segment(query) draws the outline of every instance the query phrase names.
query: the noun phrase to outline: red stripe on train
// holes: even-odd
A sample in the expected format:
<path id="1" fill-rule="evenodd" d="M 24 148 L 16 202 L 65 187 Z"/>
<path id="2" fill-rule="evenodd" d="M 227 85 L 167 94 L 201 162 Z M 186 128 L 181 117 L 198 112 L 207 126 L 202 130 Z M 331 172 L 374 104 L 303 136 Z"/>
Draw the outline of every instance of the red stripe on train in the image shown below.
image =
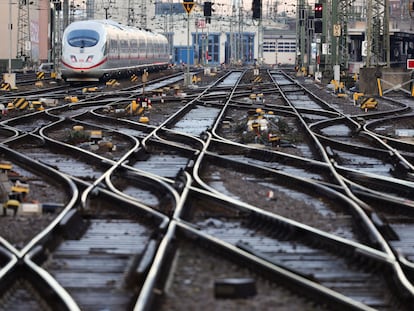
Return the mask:
<path id="1" fill-rule="evenodd" d="M 63 61 L 62 62 L 63 65 L 74 70 L 89 70 L 100 66 L 106 62 L 107 62 L 108 59 L 106 58 L 105 57 L 102 61 L 92 66 L 88 67 L 77 67 L 70 65 Z"/>

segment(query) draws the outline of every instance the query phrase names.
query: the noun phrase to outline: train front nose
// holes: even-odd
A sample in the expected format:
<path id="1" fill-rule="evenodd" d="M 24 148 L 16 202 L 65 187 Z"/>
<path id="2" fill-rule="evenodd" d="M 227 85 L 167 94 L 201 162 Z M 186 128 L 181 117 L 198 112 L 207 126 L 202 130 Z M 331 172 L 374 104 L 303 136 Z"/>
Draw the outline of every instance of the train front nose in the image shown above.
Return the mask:
<path id="1" fill-rule="evenodd" d="M 93 61 L 94 57 L 93 55 L 70 55 L 70 63 L 73 67 L 75 69 L 80 72 L 85 72 L 83 71 L 88 70 L 95 65 Z"/>

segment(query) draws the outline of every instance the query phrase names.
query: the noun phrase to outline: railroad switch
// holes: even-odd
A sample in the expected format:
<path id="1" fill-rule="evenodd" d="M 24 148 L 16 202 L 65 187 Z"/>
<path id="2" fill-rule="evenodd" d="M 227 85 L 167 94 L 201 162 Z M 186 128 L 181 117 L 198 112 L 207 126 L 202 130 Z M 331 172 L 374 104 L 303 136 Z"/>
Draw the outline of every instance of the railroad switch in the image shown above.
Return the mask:
<path id="1" fill-rule="evenodd" d="M 154 96 L 164 96 L 164 90 L 162 89 L 154 89 L 152 92 Z"/>
<path id="2" fill-rule="evenodd" d="M 96 143 L 101 140 L 102 140 L 103 136 L 102 131 L 100 130 L 91 130 L 90 133 L 90 139 Z"/>
<path id="3" fill-rule="evenodd" d="M 42 81 L 37 81 L 35 84 L 36 87 L 43 87 L 44 85 Z"/>
<path id="4" fill-rule="evenodd" d="M 146 116 L 142 116 L 139 118 L 139 122 L 141 123 L 145 123 L 146 125 L 149 121 L 149 118 Z"/>
<path id="5" fill-rule="evenodd" d="M 43 111 L 45 109 L 43 105 L 43 102 L 39 101 L 32 101 L 30 105 L 30 109 L 38 111 Z"/>
<path id="6" fill-rule="evenodd" d="M 67 102 L 73 103 L 78 102 L 78 98 L 75 96 L 68 96 L 63 99 Z"/>
<path id="7" fill-rule="evenodd" d="M 13 210 L 13 215 L 16 216 L 18 209 L 20 206 L 20 201 L 11 199 L 9 200 L 3 204 L 3 216 L 7 216 L 7 212 L 9 209 Z"/>
<path id="8" fill-rule="evenodd" d="M 359 74 L 358 73 L 354 73 L 353 77 L 352 77 L 354 81 L 358 81 L 359 79 Z"/>
<path id="9" fill-rule="evenodd" d="M 85 128 L 81 125 L 77 125 L 73 126 L 73 131 L 78 132 L 85 130 L 83 129 Z"/>
<path id="10" fill-rule="evenodd" d="M 124 109 L 128 112 L 130 112 L 130 114 L 141 115 L 147 110 L 152 108 L 151 99 L 147 97 L 139 97 L 135 100 L 130 101 L 132 102 Z"/>
<path id="11" fill-rule="evenodd" d="M 17 98 L 12 101 L 14 102 L 9 102 L 7 106 L 7 110 L 20 109 L 22 110 L 26 108 L 29 104 L 29 102 L 24 98 Z"/>
<path id="12" fill-rule="evenodd" d="M 158 97 L 160 98 L 160 102 L 163 103 L 164 103 L 164 99 L 165 95 L 164 93 L 164 89 L 155 89 L 152 91 L 153 97 Z"/>
<path id="13" fill-rule="evenodd" d="M 94 92 L 98 91 L 98 87 L 91 87 L 89 88 L 84 88 L 82 89 L 82 93 Z"/>
<path id="14" fill-rule="evenodd" d="M 12 102 L 9 102 L 7 105 L 7 109 L 6 107 L 7 111 L 14 110 L 14 106 Z"/>
<path id="15" fill-rule="evenodd" d="M 15 193 L 22 194 L 26 194 L 30 192 L 29 187 L 30 186 L 26 183 L 24 183 L 19 180 L 18 179 L 13 187 L 12 185 L 11 191 Z"/>
<path id="16" fill-rule="evenodd" d="M 280 139 L 281 139 L 279 135 L 270 133 L 268 135 L 268 140 L 272 145 L 273 147 L 281 145 L 280 144 Z"/>
<path id="17" fill-rule="evenodd" d="M 130 77 L 130 81 L 133 82 L 137 82 L 138 80 L 138 76 L 135 74 L 134 74 Z"/>
<path id="18" fill-rule="evenodd" d="M 0 89 L 3 91 L 9 91 L 11 90 L 11 86 L 10 83 L 2 82 L 4 83 L 1 83 Z"/>
<path id="19" fill-rule="evenodd" d="M 378 103 L 374 98 L 367 98 L 360 104 L 360 108 L 366 111 L 367 113 L 368 109 L 377 109 Z"/>
<path id="20" fill-rule="evenodd" d="M 179 86 L 177 85 L 176 85 L 172 88 L 174 88 L 174 95 L 178 96 L 178 94 L 179 96 L 181 91 Z"/>
<path id="21" fill-rule="evenodd" d="M 331 84 L 333 84 L 334 88 L 335 95 L 336 93 L 338 97 L 345 97 L 347 96 L 345 92 L 345 86 L 344 82 L 339 82 L 336 80 L 331 80 Z"/>
<path id="22" fill-rule="evenodd" d="M 28 109 L 33 110 L 42 111 L 45 109 L 42 101 L 32 101 L 30 102 L 28 101 L 24 98 L 17 98 L 12 102 L 8 103 L 7 108 L 7 110 L 15 110 L 13 109 L 23 110 L 27 108 Z"/>
<path id="23" fill-rule="evenodd" d="M 12 164 L 9 162 L 4 161 L 0 162 L 0 170 L 3 172 L 7 172 L 12 169 Z"/>
<path id="24" fill-rule="evenodd" d="M 252 81 L 252 83 L 261 83 L 263 80 L 261 76 L 256 76 Z"/>
<path id="25" fill-rule="evenodd" d="M 264 101 L 263 97 L 263 93 L 253 93 L 249 95 L 249 98 L 252 100 L 259 101 L 257 102 L 262 102 Z"/>
<path id="26" fill-rule="evenodd" d="M 115 87 L 113 86 L 118 86 L 121 84 L 115 79 L 110 79 L 110 80 L 106 82 L 106 86 L 110 86 Z"/>
<path id="27" fill-rule="evenodd" d="M 192 82 L 195 83 L 201 82 L 201 77 L 197 77 L 197 75 L 194 75 L 192 78 Z"/>
<path id="28" fill-rule="evenodd" d="M 37 80 L 43 80 L 45 77 L 45 73 L 41 71 L 37 73 L 36 76 Z"/>
<path id="29" fill-rule="evenodd" d="M 360 99 L 360 98 L 364 96 L 364 93 L 357 92 L 353 93 L 354 106 L 355 105 L 357 105 Z"/>

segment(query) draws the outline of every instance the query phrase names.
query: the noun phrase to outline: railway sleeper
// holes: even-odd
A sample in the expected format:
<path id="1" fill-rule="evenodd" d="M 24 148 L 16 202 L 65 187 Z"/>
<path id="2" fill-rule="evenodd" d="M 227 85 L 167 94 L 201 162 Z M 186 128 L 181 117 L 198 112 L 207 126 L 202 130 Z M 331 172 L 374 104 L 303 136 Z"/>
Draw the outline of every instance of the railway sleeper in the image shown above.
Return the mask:
<path id="1" fill-rule="evenodd" d="M 149 270 L 156 253 L 157 249 L 158 243 L 155 239 L 151 239 L 146 246 L 145 250 L 141 256 L 136 255 L 132 260 L 129 266 L 126 270 L 125 277 L 125 282 L 126 286 L 131 287 L 135 286 L 139 283 L 143 282 L 145 280 L 145 276 Z"/>
<path id="2" fill-rule="evenodd" d="M 333 310 L 360 310 L 351 307 L 347 302 L 336 296 L 333 296 L 325 292 L 321 291 L 311 284 L 300 281 L 296 278 L 292 278 L 277 270 L 266 265 L 264 265 L 249 257 L 245 256 L 244 252 L 240 251 L 235 252 L 230 250 L 221 244 L 207 238 L 203 239 L 198 236 L 191 236 L 191 234 L 185 233 L 186 236 L 194 241 L 197 241 L 197 245 L 203 246 L 213 252 L 217 253 L 231 261 L 236 261 L 238 265 L 243 266 L 257 274 L 272 283 L 281 284 L 288 289 L 296 293 L 300 293 L 305 298 L 319 306 L 323 303 L 326 307 L 331 306 Z M 318 296 L 318 300 L 314 298 Z"/>
<path id="3" fill-rule="evenodd" d="M 413 174 L 410 167 L 409 166 L 406 162 L 400 160 L 400 161 L 397 162 L 391 170 L 390 168 L 390 172 L 398 177 L 405 177 L 409 175 L 407 174 Z"/>
<path id="4" fill-rule="evenodd" d="M 260 214 L 256 213 L 253 212 L 248 220 L 248 226 L 254 229 L 261 229 L 263 228 L 264 216 Z"/>
<path id="5" fill-rule="evenodd" d="M 291 226 L 280 221 L 273 219 L 269 219 L 264 216 L 259 214 L 253 213 L 249 219 L 248 226 L 256 230 L 260 230 L 269 233 L 273 236 L 281 240 L 290 240 L 296 234 L 296 230 Z"/>
<path id="6" fill-rule="evenodd" d="M 240 241 L 236 243 L 237 247 L 257 257 L 266 261 L 295 274 L 312 281 L 314 282 L 318 282 L 313 276 L 309 274 L 305 274 L 289 267 L 271 258 L 265 254 L 259 251 L 254 250 L 254 249 L 249 243 Z"/>
<path id="7" fill-rule="evenodd" d="M 88 226 L 88 222 L 84 220 L 80 214 L 77 209 L 72 209 L 65 215 L 59 224 L 59 230 L 61 235 L 65 238 L 71 240 L 75 240 L 80 238 L 85 232 Z"/>
<path id="8" fill-rule="evenodd" d="M 368 252 L 363 249 L 359 248 L 355 248 L 353 254 L 350 254 L 349 259 L 351 261 L 357 265 L 364 269 L 364 271 L 383 271 L 380 273 L 386 273 L 385 269 L 390 268 L 390 267 L 384 258 L 372 253 Z"/>
<path id="9" fill-rule="evenodd" d="M 398 235 L 386 221 L 382 220 L 380 216 L 377 213 L 373 212 L 370 216 L 371 221 L 373 222 L 376 227 L 385 238 L 390 241 L 396 241 L 400 240 Z"/>

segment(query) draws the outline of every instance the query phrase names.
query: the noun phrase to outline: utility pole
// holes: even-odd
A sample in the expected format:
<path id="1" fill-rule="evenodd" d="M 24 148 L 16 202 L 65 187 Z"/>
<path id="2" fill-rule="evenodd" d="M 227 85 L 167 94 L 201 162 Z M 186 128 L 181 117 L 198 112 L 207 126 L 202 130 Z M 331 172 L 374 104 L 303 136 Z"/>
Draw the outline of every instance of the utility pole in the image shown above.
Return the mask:
<path id="1" fill-rule="evenodd" d="M 3 78 L 6 83 L 10 83 L 8 84 L 13 88 L 16 86 L 15 81 L 15 73 L 12 73 L 12 28 L 13 30 L 12 21 L 12 0 L 9 0 L 9 21 L 8 25 L 9 31 L 9 54 L 8 69 L 8 73 L 4 74 Z"/>
<path id="2" fill-rule="evenodd" d="M 258 45 L 259 51 L 259 64 L 263 64 L 264 59 L 263 54 L 263 43 L 264 39 L 263 32 L 263 21 L 262 16 L 259 20 L 258 30 L 259 46 Z"/>
<path id="3" fill-rule="evenodd" d="M 30 10 L 29 5 L 32 4 L 32 1 L 26 0 L 19 0 L 18 5 L 18 10 L 17 43 L 17 58 L 21 59 L 25 65 L 27 61 L 32 61 L 31 45 L 30 28 L 30 16 L 29 14 Z"/>
<path id="4" fill-rule="evenodd" d="M 69 24 L 69 0 L 63 0 L 62 13 L 63 23 L 62 25 L 63 29 L 67 29 L 66 28 Z"/>
<path id="5" fill-rule="evenodd" d="M 54 69 L 55 73 L 59 66 L 61 55 L 61 46 L 62 48 L 61 41 L 62 38 L 61 33 L 61 26 L 62 0 L 53 0 L 53 5 L 51 11 L 51 43 L 50 47 L 51 51 L 51 60 L 54 65 Z"/>
<path id="6" fill-rule="evenodd" d="M 299 49 L 297 52 L 297 66 L 299 66 L 299 70 L 303 69 L 301 68 L 306 68 L 307 64 L 305 63 L 306 45 L 306 26 L 307 12 L 305 4 L 305 0 L 298 0 L 297 5 L 297 16 L 298 14 L 297 21 L 297 46 Z"/>
<path id="7" fill-rule="evenodd" d="M 349 57 L 348 48 L 349 44 L 348 27 L 350 21 L 351 15 L 351 8 L 353 7 L 355 0 L 338 0 L 338 12 L 343 13 L 339 15 L 337 22 L 337 30 L 340 30 L 339 37 L 339 53 L 338 57 L 339 59 L 339 63 L 344 70 L 348 72 L 349 64 Z"/>
<path id="8" fill-rule="evenodd" d="M 331 27 L 329 28 L 330 30 L 330 38 L 332 47 L 331 51 L 333 68 L 334 80 L 338 81 L 339 83 L 340 79 L 340 75 L 339 52 L 339 38 L 340 36 L 336 30 L 340 24 L 338 23 L 339 17 L 337 14 L 332 14 L 331 12 L 330 16 L 330 23 Z M 338 12 L 338 4 L 339 0 L 332 0 L 331 5 L 332 10 L 330 11 L 333 12 Z M 340 16 L 341 15 L 345 14 L 345 12 L 341 12 Z"/>
<path id="9" fill-rule="evenodd" d="M 190 14 L 195 4 L 195 3 L 190 0 L 186 0 L 182 3 L 184 8 L 187 13 L 187 57 L 186 72 L 184 76 L 184 83 L 187 87 L 188 86 L 192 84 L 192 81 L 190 73 Z"/>
<path id="10" fill-rule="evenodd" d="M 389 30 L 389 7 L 388 0 L 368 0 L 367 11 L 367 29 L 366 36 L 367 46 L 366 67 L 378 67 L 382 59 L 384 62 L 384 55 L 383 51 L 385 51 L 385 61 L 388 68 L 390 65 L 390 53 Z"/>
<path id="11" fill-rule="evenodd" d="M 262 64 L 263 60 L 263 37 L 262 16 L 262 0 L 253 0 L 252 4 L 253 18 L 254 20 L 258 20 L 258 53 L 259 58 L 258 60 L 259 64 Z"/>
<path id="12" fill-rule="evenodd" d="M 236 46 L 235 33 L 235 29 L 236 23 L 235 25 L 236 19 L 236 7 L 235 0 L 233 0 L 232 9 L 232 13 L 230 23 L 230 42 L 231 42 L 230 46 L 231 64 L 233 65 L 237 63 Z"/>

